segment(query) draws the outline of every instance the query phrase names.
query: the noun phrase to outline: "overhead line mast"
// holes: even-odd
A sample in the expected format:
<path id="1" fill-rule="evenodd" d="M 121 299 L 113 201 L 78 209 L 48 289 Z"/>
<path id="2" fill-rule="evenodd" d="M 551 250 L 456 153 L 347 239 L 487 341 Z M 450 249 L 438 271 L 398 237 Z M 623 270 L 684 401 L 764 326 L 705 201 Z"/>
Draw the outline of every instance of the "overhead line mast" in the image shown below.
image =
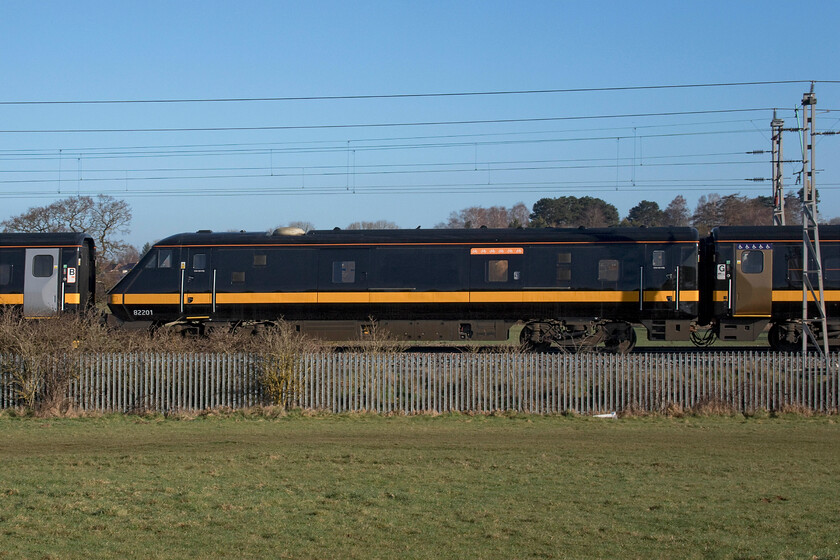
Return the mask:
<path id="1" fill-rule="evenodd" d="M 803 167 L 802 171 L 803 183 L 802 209 L 803 242 L 802 265 L 802 350 L 804 359 L 810 341 L 824 356 L 828 356 L 828 335 L 824 296 L 824 287 L 818 223 L 817 192 L 815 185 L 815 141 L 816 133 L 814 120 L 816 101 L 813 82 L 810 91 L 803 95 L 802 103 L 804 120 L 804 126 L 802 130 L 803 146 Z M 809 296 L 814 300 L 817 316 L 809 319 Z M 822 332 L 822 345 L 817 340 L 813 327 L 817 327 Z M 816 278 L 816 290 L 813 282 L 812 277 Z"/>
<path id="2" fill-rule="evenodd" d="M 773 120 L 771 121 L 772 137 L 772 171 L 773 193 L 774 208 L 773 213 L 773 226 L 785 225 L 785 207 L 783 180 L 783 172 L 782 165 L 783 161 L 782 134 L 784 120 L 777 118 L 776 110 L 774 108 Z"/>

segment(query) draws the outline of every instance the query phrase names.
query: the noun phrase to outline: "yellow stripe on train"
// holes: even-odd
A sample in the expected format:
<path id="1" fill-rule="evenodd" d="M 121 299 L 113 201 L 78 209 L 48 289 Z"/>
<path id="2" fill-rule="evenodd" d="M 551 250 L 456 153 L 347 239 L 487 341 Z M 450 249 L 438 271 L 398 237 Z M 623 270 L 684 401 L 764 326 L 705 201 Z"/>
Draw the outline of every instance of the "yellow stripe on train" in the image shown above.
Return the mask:
<path id="1" fill-rule="evenodd" d="M 251 293 L 217 293 L 216 305 L 301 304 L 416 304 L 457 303 L 631 303 L 639 301 L 639 291 L 553 291 L 475 291 L 443 292 L 283 292 Z M 180 293 L 168 294 L 115 294 L 110 296 L 110 303 L 117 305 L 181 305 Z M 644 303 L 660 303 L 673 302 L 677 294 L 672 290 L 646 290 L 644 294 Z M 188 305 L 210 305 L 213 297 L 208 293 L 185 293 L 183 302 Z M 679 292 L 680 302 L 691 303 L 699 301 L 699 290 L 683 290 Z"/>
<path id="2" fill-rule="evenodd" d="M 772 290 L 772 302 L 802 302 L 802 289 L 796 289 L 794 290 Z M 825 290 L 824 295 L 825 301 L 840 301 L 840 290 Z M 728 292 L 725 290 L 716 290 L 713 297 L 715 302 L 726 302 L 728 299 Z M 814 297 L 809 292 L 808 301 L 814 301 Z"/>
<path id="3" fill-rule="evenodd" d="M 23 294 L 0 294 L 0 305 L 23 305 Z"/>

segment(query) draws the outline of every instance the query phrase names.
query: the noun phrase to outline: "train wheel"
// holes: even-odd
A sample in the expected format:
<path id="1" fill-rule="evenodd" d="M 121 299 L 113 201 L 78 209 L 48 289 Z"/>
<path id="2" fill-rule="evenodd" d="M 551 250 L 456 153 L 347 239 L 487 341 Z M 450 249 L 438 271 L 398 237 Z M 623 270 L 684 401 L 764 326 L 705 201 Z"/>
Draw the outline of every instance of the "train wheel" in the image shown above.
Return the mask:
<path id="1" fill-rule="evenodd" d="M 538 336 L 534 337 L 535 329 L 526 325 L 522 330 L 520 336 L 520 344 L 523 351 L 528 352 L 533 352 L 542 353 L 550 351 L 551 347 L 551 343 L 542 339 Z"/>
<path id="2" fill-rule="evenodd" d="M 604 341 L 605 351 L 610 353 L 623 354 L 631 352 L 635 347 L 637 340 L 635 330 L 631 324 L 627 323 L 612 323 L 605 326 L 607 335 Z"/>
<path id="3" fill-rule="evenodd" d="M 772 349 L 781 352 L 795 352 L 801 350 L 802 346 L 802 331 L 794 325 L 789 323 L 774 323 L 770 329 L 768 336 L 769 343 Z"/>

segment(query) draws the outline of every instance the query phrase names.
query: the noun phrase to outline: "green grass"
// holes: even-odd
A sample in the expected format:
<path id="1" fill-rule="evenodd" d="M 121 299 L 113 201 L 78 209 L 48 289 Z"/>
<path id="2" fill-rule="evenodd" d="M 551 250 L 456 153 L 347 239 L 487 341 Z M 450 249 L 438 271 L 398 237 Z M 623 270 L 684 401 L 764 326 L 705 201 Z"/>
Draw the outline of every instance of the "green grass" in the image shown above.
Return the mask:
<path id="1" fill-rule="evenodd" d="M 731 418 L 637 418 L 613 420 L 561 417 L 453 417 L 289 416 L 284 418 L 204 417 L 192 420 L 128 417 L 73 419 L 14 418 L 0 414 L 0 558 L 467 558 L 840 558 L 840 425 L 835 417 Z"/>

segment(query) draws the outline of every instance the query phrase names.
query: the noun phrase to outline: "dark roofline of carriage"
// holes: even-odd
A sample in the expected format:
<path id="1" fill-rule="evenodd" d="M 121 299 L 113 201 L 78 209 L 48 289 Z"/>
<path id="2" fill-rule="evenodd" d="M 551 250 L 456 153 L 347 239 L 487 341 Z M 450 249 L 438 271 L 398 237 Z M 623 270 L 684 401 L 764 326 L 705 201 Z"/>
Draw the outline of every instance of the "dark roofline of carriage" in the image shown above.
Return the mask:
<path id="1" fill-rule="evenodd" d="M 155 246 L 289 245 L 362 244 L 449 244 L 478 243 L 548 243 L 557 242 L 580 243 L 653 242 L 693 242 L 699 239 L 697 231 L 693 228 L 683 227 L 671 228 L 590 228 L 464 229 L 424 229 L 374 230 L 314 230 L 304 234 L 294 235 L 258 232 L 221 233 L 203 232 L 177 234 L 158 241 Z"/>
<path id="2" fill-rule="evenodd" d="M 72 247 L 85 245 L 87 243 L 91 245 L 96 244 L 90 234 L 73 232 L 60 232 L 58 233 L 0 233 L 0 247 L 4 246 L 9 247 L 34 247 L 49 246 L 53 247 L 64 246 Z"/>
<path id="3" fill-rule="evenodd" d="M 802 226 L 770 226 L 761 228 L 757 238 L 756 226 L 722 226 L 714 228 L 711 232 L 711 236 L 718 242 L 727 241 L 761 242 L 774 241 L 796 241 L 801 242 L 803 237 Z M 819 225 L 820 237 L 822 241 L 840 241 L 840 226 Z"/>

